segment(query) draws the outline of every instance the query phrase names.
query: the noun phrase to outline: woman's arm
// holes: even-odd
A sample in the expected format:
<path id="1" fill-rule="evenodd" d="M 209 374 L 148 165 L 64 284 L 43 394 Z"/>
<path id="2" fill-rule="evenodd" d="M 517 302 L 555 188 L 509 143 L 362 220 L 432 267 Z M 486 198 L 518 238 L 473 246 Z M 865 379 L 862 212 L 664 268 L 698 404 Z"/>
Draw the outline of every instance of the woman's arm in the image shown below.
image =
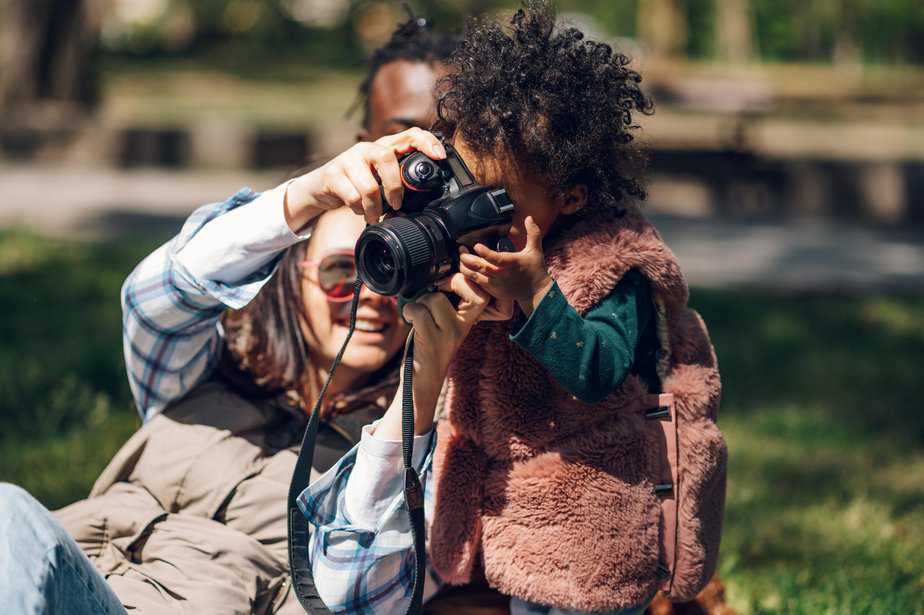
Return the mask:
<path id="1" fill-rule="evenodd" d="M 261 196 L 245 189 L 224 202 L 205 206 L 193 213 L 178 236 L 146 258 L 127 279 L 122 289 L 124 353 L 130 386 L 139 412 L 146 421 L 209 376 L 221 351 L 218 319 L 226 307 L 240 308 L 252 300 L 272 274 L 283 250 L 304 237 L 297 234 L 324 211 L 345 205 L 374 222 L 382 213 L 380 184 L 392 206 L 399 208 L 403 190 L 397 160 L 398 154 L 416 149 L 438 159 L 446 156 L 442 145 L 434 135 L 415 128 L 379 139 L 374 143 L 358 143 L 322 166 Z"/>
<path id="2" fill-rule="evenodd" d="M 283 250 L 305 237 L 293 233 L 287 224 L 284 207 L 288 183 L 259 196 L 246 188 L 223 202 L 203 206 L 192 214 L 176 237 L 144 259 L 127 278 L 121 290 L 123 317 L 123 347 L 129 382 L 138 410 L 144 420 L 150 419 L 170 403 L 180 398 L 211 374 L 221 351 L 219 317 L 227 307 L 239 308 L 247 304 L 259 291 L 274 271 Z"/>
<path id="3" fill-rule="evenodd" d="M 331 611 L 349 613 L 363 612 L 390 613 L 403 612 L 412 592 L 415 558 L 408 514 L 403 495 L 403 467 L 401 442 L 381 439 L 375 431 L 380 422 L 364 427 L 361 442 L 300 496 L 298 504 L 313 528 L 309 550 L 312 569 L 320 596 Z M 431 467 L 435 436 L 433 429 L 427 434 L 415 437 L 413 466 L 418 470 L 424 490 L 425 518 L 432 518 L 433 498 Z M 424 601 L 435 595 L 442 583 L 429 567 L 424 582 Z"/>
<path id="4" fill-rule="evenodd" d="M 371 604 L 373 612 L 403 612 L 411 595 L 415 562 L 410 522 L 403 494 L 403 466 L 401 446 L 401 409 L 402 392 L 407 383 L 402 380 L 398 392 L 382 419 L 365 429 L 360 443 L 320 479 L 307 488 L 299 498 L 299 506 L 313 528 L 309 552 L 316 585 L 321 597 L 333 612 L 366 612 Z M 489 302 L 489 295 L 458 273 L 442 284 L 441 289 L 453 292 L 461 298 L 456 309 L 443 293 L 431 293 L 404 307 L 404 317 L 413 323 L 415 344 L 413 393 L 415 409 L 414 467 L 418 470 L 424 490 L 425 519 L 431 518 L 433 509 L 432 453 L 436 443 L 433 425 L 438 394 L 453 356 Z M 424 587 L 424 599 L 429 598 L 439 588 L 440 580 L 429 570 Z"/>

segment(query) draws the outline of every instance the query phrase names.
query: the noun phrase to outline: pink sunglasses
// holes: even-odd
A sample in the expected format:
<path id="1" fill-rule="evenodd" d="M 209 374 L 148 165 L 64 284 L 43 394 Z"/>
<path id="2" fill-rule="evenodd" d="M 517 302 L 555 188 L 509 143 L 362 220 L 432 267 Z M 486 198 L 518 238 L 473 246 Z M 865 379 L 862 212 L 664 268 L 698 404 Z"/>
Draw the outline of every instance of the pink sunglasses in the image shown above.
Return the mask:
<path id="1" fill-rule="evenodd" d="M 350 301 L 353 297 L 353 286 L 357 277 L 357 273 L 354 252 L 350 250 L 338 250 L 327 254 L 318 260 L 302 260 L 298 265 L 300 269 L 308 271 L 303 274 L 305 278 L 319 286 L 329 301 L 338 303 Z M 397 302 L 394 297 L 387 298 Z M 307 272 L 313 273 L 316 277 L 311 276 Z"/>

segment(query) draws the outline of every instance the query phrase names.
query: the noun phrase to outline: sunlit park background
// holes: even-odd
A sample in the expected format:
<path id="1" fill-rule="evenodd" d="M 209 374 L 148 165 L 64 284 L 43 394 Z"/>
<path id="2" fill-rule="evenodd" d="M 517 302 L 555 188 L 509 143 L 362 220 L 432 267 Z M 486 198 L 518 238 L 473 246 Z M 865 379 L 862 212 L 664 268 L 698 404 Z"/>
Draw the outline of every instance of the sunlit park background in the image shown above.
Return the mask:
<path id="1" fill-rule="evenodd" d="M 652 148 L 649 213 L 680 257 L 692 286 L 692 304 L 702 312 L 713 334 L 725 386 L 720 422 L 731 448 L 728 499 L 720 571 L 731 604 L 739 613 L 924 613 L 924 7 L 919 0 L 559 0 L 567 19 L 632 55 L 658 108 L 640 132 Z M 138 427 L 121 360 L 119 285 L 137 261 L 172 234 L 195 205 L 224 198 L 243 186 L 269 188 L 303 165 L 336 154 L 354 140 L 359 116 L 348 115 L 367 55 L 406 14 L 398 2 L 328 0 L 0 0 L 0 479 L 21 484 L 52 509 L 84 496 L 116 448 Z M 442 29 L 458 30 L 466 13 L 505 14 L 514 2 L 487 0 L 434 0 L 410 3 Z"/>

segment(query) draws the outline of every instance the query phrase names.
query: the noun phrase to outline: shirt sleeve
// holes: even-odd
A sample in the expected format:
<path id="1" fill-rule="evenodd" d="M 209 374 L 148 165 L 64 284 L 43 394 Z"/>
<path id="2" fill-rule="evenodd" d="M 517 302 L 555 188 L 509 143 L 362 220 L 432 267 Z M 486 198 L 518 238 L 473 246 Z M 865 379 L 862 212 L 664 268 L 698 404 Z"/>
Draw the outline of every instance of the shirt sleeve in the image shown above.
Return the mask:
<path id="1" fill-rule="evenodd" d="M 364 428 L 360 442 L 327 472 L 304 491 L 298 499 L 299 506 L 312 528 L 309 549 L 311 564 L 319 595 L 332 613 L 381 613 L 404 612 L 411 597 L 415 559 L 409 516 L 403 493 L 403 466 L 400 441 L 383 441 L 374 436 L 374 424 Z M 425 519 L 430 520 L 433 511 L 432 460 L 436 439 L 435 430 L 423 436 L 415 436 L 413 462 L 423 484 Z M 424 581 L 424 601 L 433 596 L 442 584 L 429 565 Z"/>
<path id="2" fill-rule="evenodd" d="M 632 368 L 641 333 L 647 325 L 653 311 L 647 283 L 640 274 L 630 270 L 608 296 L 581 317 L 567 301 L 555 282 L 522 327 L 510 337 L 539 361 L 564 389 L 582 401 L 589 403 L 600 401 L 620 386 Z"/>
<path id="3" fill-rule="evenodd" d="M 293 233 L 285 222 L 283 207 L 287 183 L 260 195 L 245 188 L 225 201 L 200 207 L 189 217 L 178 235 L 144 259 L 127 278 L 121 289 L 123 321 L 123 349 L 129 383 L 138 410 L 143 420 L 147 421 L 208 377 L 214 368 L 221 349 L 220 315 L 227 308 L 241 308 L 253 299 L 275 270 L 283 250 L 305 237 Z"/>

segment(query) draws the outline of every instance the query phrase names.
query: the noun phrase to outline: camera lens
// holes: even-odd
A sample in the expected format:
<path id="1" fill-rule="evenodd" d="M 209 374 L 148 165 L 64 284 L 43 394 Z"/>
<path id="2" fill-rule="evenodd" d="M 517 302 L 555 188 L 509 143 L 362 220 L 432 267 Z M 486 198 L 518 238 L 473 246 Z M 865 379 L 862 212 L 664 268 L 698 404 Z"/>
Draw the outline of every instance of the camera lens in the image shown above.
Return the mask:
<path id="1" fill-rule="evenodd" d="M 439 265 L 434 246 L 437 239 L 419 221 L 406 217 L 394 217 L 368 227 L 361 235 L 356 246 L 356 259 L 359 277 L 375 292 L 385 295 L 406 294 L 425 285 L 431 273 Z"/>
<path id="2" fill-rule="evenodd" d="M 361 267 L 370 280 L 372 286 L 386 287 L 391 286 L 395 278 L 396 268 L 395 259 L 388 244 L 379 238 L 372 238 L 364 247 L 361 258 Z"/>

